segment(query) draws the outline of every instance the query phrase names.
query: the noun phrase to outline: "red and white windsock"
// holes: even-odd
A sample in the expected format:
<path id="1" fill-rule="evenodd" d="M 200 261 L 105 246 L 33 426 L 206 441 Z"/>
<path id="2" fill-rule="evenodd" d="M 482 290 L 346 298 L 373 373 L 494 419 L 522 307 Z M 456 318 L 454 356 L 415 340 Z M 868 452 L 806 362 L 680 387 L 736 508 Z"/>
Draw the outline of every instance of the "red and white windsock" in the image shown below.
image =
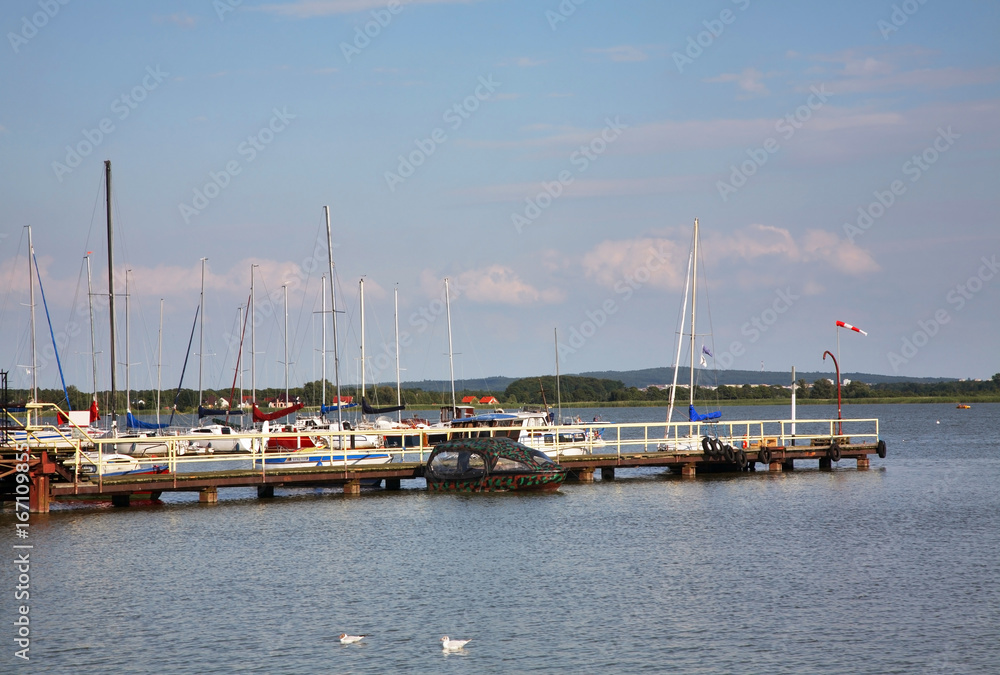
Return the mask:
<path id="1" fill-rule="evenodd" d="M 861 334 L 867 336 L 866 332 L 850 324 L 838 320 L 836 323 L 837 326 L 852 330 Z"/>

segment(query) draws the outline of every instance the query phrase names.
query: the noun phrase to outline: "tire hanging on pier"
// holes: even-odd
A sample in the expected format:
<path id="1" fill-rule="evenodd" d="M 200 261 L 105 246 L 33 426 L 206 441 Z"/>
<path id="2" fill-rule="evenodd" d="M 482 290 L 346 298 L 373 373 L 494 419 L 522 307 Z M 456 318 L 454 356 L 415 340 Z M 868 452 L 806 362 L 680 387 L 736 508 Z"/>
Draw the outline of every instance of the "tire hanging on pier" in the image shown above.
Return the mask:
<path id="1" fill-rule="evenodd" d="M 884 440 L 879 440 L 876 446 L 876 450 L 878 457 L 884 459 L 886 456 L 886 444 Z"/>
<path id="2" fill-rule="evenodd" d="M 724 456 L 726 461 L 731 463 L 735 461 L 736 457 L 735 451 L 731 445 L 727 444 L 723 447 Z"/>
<path id="3" fill-rule="evenodd" d="M 714 453 L 711 439 L 707 436 L 703 436 L 701 443 L 703 450 L 705 455 L 712 457 Z"/>
<path id="4" fill-rule="evenodd" d="M 748 462 L 746 453 L 743 449 L 739 449 L 735 451 L 735 460 L 741 471 L 745 471 L 748 466 Z"/>
<path id="5" fill-rule="evenodd" d="M 841 451 L 839 447 L 835 442 L 829 448 L 827 452 L 827 457 L 833 462 L 839 462 L 841 458 Z"/>
<path id="6" fill-rule="evenodd" d="M 757 456 L 757 460 L 765 465 L 769 465 L 771 462 L 771 454 L 770 450 L 766 447 L 761 447 L 758 452 Z"/>

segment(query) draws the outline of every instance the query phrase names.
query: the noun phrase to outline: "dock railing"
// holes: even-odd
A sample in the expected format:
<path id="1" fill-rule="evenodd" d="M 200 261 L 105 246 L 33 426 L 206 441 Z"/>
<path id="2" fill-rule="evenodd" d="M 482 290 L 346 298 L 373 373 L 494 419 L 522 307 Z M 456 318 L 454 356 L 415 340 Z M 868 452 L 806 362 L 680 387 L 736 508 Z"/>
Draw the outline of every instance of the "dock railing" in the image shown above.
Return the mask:
<path id="1" fill-rule="evenodd" d="M 241 442 L 250 449 L 237 452 L 210 452 L 199 445 L 209 440 L 203 435 L 180 434 L 157 437 L 167 449 L 152 456 L 136 456 L 140 470 L 163 465 L 169 473 L 247 470 L 265 475 L 290 470 L 281 460 L 301 460 L 305 464 L 320 465 L 347 473 L 374 463 L 424 463 L 434 444 L 448 438 L 508 436 L 546 453 L 558 461 L 562 457 L 585 455 L 629 455 L 647 453 L 682 455 L 702 455 L 701 439 L 706 436 L 752 452 L 759 448 L 829 445 L 875 445 L 879 439 L 879 422 L 877 418 L 849 419 L 744 420 L 694 424 L 686 422 L 664 423 L 591 423 L 525 429 L 506 427 L 395 429 L 316 430 L 239 433 L 227 435 L 218 439 Z M 105 477 L 101 469 L 118 444 L 125 442 L 122 438 L 72 438 L 63 432 L 60 437 L 71 447 L 51 448 L 62 465 L 72 471 L 74 482 L 101 483 Z M 267 443 L 279 440 L 292 444 L 318 446 L 295 449 L 269 448 Z M 358 436 L 379 438 L 378 447 L 358 448 Z M 569 428 L 584 431 L 584 440 L 563 440 Z M 47 449 L 42 436 L 35 432 L 31 450 Z"/>

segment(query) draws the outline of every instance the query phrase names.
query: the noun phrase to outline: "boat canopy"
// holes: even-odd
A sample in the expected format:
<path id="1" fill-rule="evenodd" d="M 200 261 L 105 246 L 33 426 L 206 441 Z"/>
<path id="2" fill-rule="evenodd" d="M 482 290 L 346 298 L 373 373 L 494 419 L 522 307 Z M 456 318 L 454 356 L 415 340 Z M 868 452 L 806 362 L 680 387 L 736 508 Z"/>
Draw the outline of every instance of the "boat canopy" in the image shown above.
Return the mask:
<path id="1" fill-rule="evenodd" d="M 478 415 L 452 420 L 454 422 L 481 424 L 488 424 L 492 422 L 517 419 L 518 415 L 507 413 L 485 413 Z"/>
<path id="2" fill-rule="evenodd" d="M 241 416 L 245 414 L 245 412 L 241 410 L 236 410 L 214 409 L 198 406 L 198 417 L 201 418 L 219 416 Z"/>
<path id="3" fill-rule="evenodd" d="M 362 410 L 363 414 L 374 415 L 382 414 L 400 411 L 406 409 L 405 402 L 403 405 L 386 407 L 374 408 L 370 405 L 364 397 L 362 397 L 361 402 Z"/>
<path id="4" fill-rule="evenodd" d="M 255 422 L 271 421 L 279 419 L 303 408 L 305 404 L 301 403 L 297 403 L 288 407 L 269 413 L 264 413 L 254 404 L 252 414 Z"/>
<path id="5" fill-rule="evenodd" d="M 127 428 L 144 429 L 151 430 L 162 429 L 168 427 L 168 423 L 155 424 L 157 423 L 150 423 L 138 420 L 132 413 L 131 411 L 127 411 L 126 420 Z"/>
<path id="6" fill-rule="evenodd" d="M 705 414 L 698 414 L 693 405 L 689 405 L 689 422 L 699 422 L 708 420 L 721 418 L 721 411 L 716 411 Z"/>
<path id="7" fill-rule="evenodd" d="M 334 412 L 338 410 L 344 409 L 348 409 L 353 407 L 357 407 L 358 404 L 354 403 L 345 403 L 340 405 L 321 405 L 321 413 L 324 414 L 330 412 Z"/>

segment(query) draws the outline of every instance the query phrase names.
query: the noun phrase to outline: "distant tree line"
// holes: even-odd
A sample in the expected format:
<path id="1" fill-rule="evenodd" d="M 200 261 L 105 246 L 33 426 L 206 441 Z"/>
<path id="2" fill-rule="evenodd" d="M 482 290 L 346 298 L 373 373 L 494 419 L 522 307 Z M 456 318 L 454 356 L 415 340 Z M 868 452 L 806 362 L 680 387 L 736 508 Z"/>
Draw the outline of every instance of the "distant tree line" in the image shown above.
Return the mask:
<path id="1" fill-rule="evenodd" d="M 501 406 L 514 407 L 524 404 L 555 405 L 558 398 L 563 403 L 668 402 L 671 387 L 627 388 L 622 381 L 582 376 L 564 376 L 560 378 L 558 393 L 554 376 L 520 378 L 510 383 L 503 393 L 473 389 L 456 390 L 457 401 L 467 396 L 495 396 Z M 951 381 L 928 383 L 901 382 L 871 385 L 855 380 L 840 388 L 843 399 L 926 397 L 953 399 L 973 399 L 980 396 L 1000 396 L 1000 372 L 983 381 Z M 695 401 L 777 400 L 790 399 L 792 390 L 777 386 L 745 384 L 741 386 L 723 385 L 716 389 L 700 386 L 695 387 Z M 300 401 L 310 407 L 332 402 L 337 393 L 334 385 L 328 381 L 324 400 L 322 380 L 289 389 L 289 400 Z M 450 404 L 451 393 L 403 387 L 402 400 L 410 408 L 431 408 Z M 182 388 L 178 395 L 175 389 L 161 391 L 161 410 L 173 409 L 175 396 L 178 413 L 194 412 L 198 404 L 198 390 Z M 810 385 L 803 379 L 797 380 L 799 399 L 832 400 L 837 396 L 835 383 L 821 377 Z M 368 386 L 366 397 L 373 406 L 394 406 L 397 399 L 395 387 L 384 385 Z M 131 408 L 135 413 L 155 412 L 156 391 L 147 389 L 130 391 Z M 84 410 L 90 407 L 91 395 L 70 384 L 67 388 L 71 410 Z M 39 389 L 39 401 L 58 404 L 65 409 L 65 395 L 61 389 Z M 284 398 L 284 388 L 257 389 L 256 398 L 259 406 L 265 407 L 265 401 Z M 27 401 L 29 392 L 24 389 L 8 389 L 7 406 L 18 406 Z M 203 402 L 230 398 L 230 389 L 205 389 L 202 394 Z M 341 385 L 341 395 L 360 403 L 360 389 L 355 385 Z M 102 415 L 110 410 L 110 391 L 97 394 Z M 126 409 L 125 392 L 116 392 L 117 410 L 122 413 Z M 677 386 L 676 401 L 688 400 L 688 386 Z M 231 407 L 238 405 L 238 400 L 233 400 Z"/>

